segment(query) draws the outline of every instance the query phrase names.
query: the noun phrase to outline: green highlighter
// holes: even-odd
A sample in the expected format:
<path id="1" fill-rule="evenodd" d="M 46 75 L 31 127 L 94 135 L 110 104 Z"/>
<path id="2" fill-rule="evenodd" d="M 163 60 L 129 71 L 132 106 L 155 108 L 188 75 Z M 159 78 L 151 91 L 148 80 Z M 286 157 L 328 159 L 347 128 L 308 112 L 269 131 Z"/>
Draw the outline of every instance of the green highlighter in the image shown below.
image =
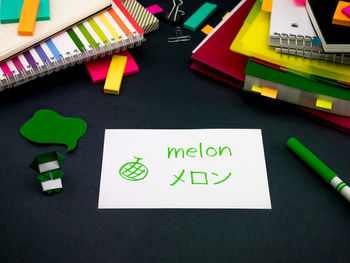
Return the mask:
<path id="1" fill-rule="evenodd" d="M 286 143 L 287 147 L 291 150 L 307 164 L 325 180 L 329 184 L 339 192 L 346 200 L 350 202 L 350 188 L 339 178 L 337 174 L 330 169 L 319 159 L 294 137 L 292 137 Z"/>

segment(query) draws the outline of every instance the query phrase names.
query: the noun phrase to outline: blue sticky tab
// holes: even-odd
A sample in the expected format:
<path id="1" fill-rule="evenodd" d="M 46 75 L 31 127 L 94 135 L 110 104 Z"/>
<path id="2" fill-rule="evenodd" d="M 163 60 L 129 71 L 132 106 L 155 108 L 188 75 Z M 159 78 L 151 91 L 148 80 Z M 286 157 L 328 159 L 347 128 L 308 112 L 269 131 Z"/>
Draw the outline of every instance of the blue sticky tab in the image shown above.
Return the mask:
<path id="1" fill-rule="evenodd" d="M 321 40 L 318 38 L 315 38 L 311 39 L 311 42 L 313 46 L 321 46 L 322 44 Z"/>
<path id="2" fill-rule="evenodd" d="M 217 7 L 217 5 L 210 3 L 206 2 L 189 18 L 186 20 L 183 26 L 183 27 L 192 31 L 196 31 L 199 26 L 206 20 L 216 11 Z"/>

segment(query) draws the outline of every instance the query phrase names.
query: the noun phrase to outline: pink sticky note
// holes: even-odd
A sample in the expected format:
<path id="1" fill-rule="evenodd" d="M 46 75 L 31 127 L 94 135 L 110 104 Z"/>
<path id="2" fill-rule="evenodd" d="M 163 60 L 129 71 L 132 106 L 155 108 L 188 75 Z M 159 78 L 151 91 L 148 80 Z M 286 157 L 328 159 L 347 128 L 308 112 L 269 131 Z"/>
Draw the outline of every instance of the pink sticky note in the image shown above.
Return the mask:
<path id="1" fill-rule="evenodd" d="M 148 11 L 153 15 L 158 13 L 163 12 L 163 9 L 157 5 L 155 3 L 154 5 L 144 8 Z"/>
<path id="2" fill-rule="evenodd" d="M 94 84 L 100 83 L 104 81 L 106 79 L 109 67 L 111 61 L 112 55 L 94 60 L 87 62 L 85 62 L 85 65 L 91 77 Z M 130 54 L 128 50 L 124 50 L 124 51 L 119 52 L 118 55 L 125 56 L 127 56 L 127 61 L 124 72 L 124 76 L 130 75 L 139 72 L 139 69 L 135 61 L 131 55 Z"/>
<path id="3" fill-rule="evenodd" d="M 342 9 L 342 13 L 345 14 L 349 19 L 350 17 L 350 5 L 347 6 Z"/>
<path id="4" fill-rule="evenodd" d="M 296 0 L 294 1 L 298 4 L 305 4 L 306 0 Z"/>

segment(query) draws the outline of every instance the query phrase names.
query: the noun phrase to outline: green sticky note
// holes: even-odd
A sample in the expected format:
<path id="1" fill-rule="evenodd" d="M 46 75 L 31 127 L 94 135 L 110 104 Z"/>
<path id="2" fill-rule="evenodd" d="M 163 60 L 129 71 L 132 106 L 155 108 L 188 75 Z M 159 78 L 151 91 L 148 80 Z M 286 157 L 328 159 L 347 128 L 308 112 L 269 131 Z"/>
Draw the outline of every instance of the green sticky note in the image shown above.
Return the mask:
<path id="1" fill-rule="evenodd" d="M 20 129 L 20 134 L 27 139 L 33 142 L 40 143 L 49 143 L 64 144 L 68 146 L 68 152 L 76 148 L 77 142 L 85 133 L 87 129 L 87 125 L 85 121 L 79 118 L 64 117 L 53 111 L 44 109 L 36 112 L 31 119 L 24 123 Z"/>
<path id="2" fill-rule="evenodd" d="M 0 5 L 0 20 L 1 24 L 16 23 L 20 22 L 19 21 L 20 16 L 24 0 L 1 0 Z M 37 19 L 35 20 L 39 21 L 50 20 L 50 13 L 49 0 L 40 0 L 40 3 L 37 15 Z"/>
<path id="3" fill-rule="evenodd" d="M 211 3 L 205 2 L 191 17 L 186 20 L 183 26 L 188 29 L 192 31 L 196 31 L 199 26 L 206 20 L 216 11 L 217 7 L 217 5 Z"/>

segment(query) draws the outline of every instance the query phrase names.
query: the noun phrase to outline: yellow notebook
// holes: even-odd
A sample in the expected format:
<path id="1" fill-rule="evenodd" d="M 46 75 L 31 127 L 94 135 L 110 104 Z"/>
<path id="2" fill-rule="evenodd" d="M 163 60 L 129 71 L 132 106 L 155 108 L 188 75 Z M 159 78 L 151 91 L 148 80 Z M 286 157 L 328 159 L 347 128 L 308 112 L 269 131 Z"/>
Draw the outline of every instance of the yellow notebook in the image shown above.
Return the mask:
<path id="1" fill-rule="evenodd" d="M 244 24 L 230 47 L 230 50 L 244 55 L 253 57 L 283 66 L 293 71 L 301 72 L 308 75 L 317 75 L 323 77 L 350 83 L 350 65 L 335 64 L 328 62 L 311 59 L 290 55 L 277 53 L 274 47 L 268 46 L 269 36 L 270 13 L 261 11 L 261 4 L 258 0 L 253 7 Z"/>

